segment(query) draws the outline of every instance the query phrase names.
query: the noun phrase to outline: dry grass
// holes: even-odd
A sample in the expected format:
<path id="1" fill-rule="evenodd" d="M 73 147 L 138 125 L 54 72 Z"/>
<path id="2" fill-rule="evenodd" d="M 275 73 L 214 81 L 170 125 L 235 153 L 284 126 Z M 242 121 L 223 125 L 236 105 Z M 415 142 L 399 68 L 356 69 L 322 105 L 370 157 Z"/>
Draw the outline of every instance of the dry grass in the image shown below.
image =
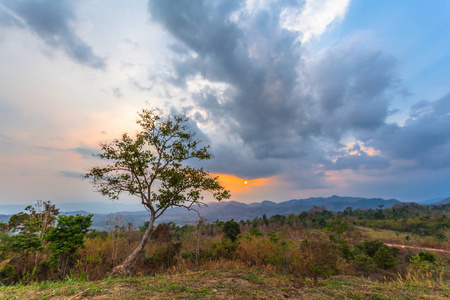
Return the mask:
<path id="1" fill-rule="evenodd" d="M 432 237 L 426 236 L 427 237 L 416 235 L 411 233 L 407 233 L 399 232 L 393 230 L 379 229 L 367 228 L 369 227 L 356 226 L 357 230 L 361 232 L 362 239 L 379 240 L 385 243 L 406 245 L 410 246 L 432 248 L 446 250 L 450 250 L 450 244 L 446 241 L 438 241 Z"/>
<path id="2" fill-rule="evenodd" d="M 100 281 L 85 282 L 69 281 L 0 288 L 0 299 L 118 299 L 230 299 L 377 299 L 448 299 L 450 295 L 450 282 L 440 282 L 417 280 L 412 277 L 388 283 L 380 283 L 358 278 L 345 276 L 336 276 L 329 279 L 316 281 L 281 275 L 270 270 L 233 269 L 229 270 L 221 269 L 227 266 L 216 265 L 216 269 L 144 277 L 110 278 Z"/>

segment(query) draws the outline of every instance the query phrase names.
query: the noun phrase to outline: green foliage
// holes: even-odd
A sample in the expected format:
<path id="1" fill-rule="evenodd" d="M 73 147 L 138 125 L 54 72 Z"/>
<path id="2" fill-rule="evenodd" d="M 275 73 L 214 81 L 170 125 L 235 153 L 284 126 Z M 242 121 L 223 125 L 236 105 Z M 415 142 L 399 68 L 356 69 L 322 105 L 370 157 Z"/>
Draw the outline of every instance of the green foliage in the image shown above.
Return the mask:
<path id="1" fill-rule="evenodd" d="M 431 253 L 427 251 L 421 251 L 412 259 L 414 259 L 420 262 L 428 262 L 433 263 L 437 261 L 438 260 L 438 256 L 435 254 Z"/>
<path id="2" fill-rule="evenodd" d="M 9 249 L 9 245 L 10 237 L 7 233 L 3 232 L 0 232 L 0 260 L 1 262 L 4 258 L 5 259 L 7 252 L 8 254 Z"/>
<path id="3" fill-rule="evenodd" d="M 188 125 L 189 119 L 185 116 L 170 116 L 164 120 L 153 110 L 143 110 L 137 122 L 141 129 L 133 138 L 125 132 L 120 139 L 116 139 L 109 143 L 101 143 L 102 152 L 97 156 L 108 161 L 108 165 L 103 167 L 94 167 L 86 174 L 84 178 L 92 178 L 94 185 L 101 194 L 117 200 L 122 193 L 137 196 L 150 213 L 150 218 L 148 227 L 144 232 L 141 242 L 122 264 L 113 271 L 124 275 L 130 271 L 131 263 L 143 249 L 149 238 L 154 222 L 170 207 L 184 207 L 191 210 L 194 204 L 204 205 L 202 192 L 207 191 L 212 193 L 214 198 L 220 201 L 230 197 L 229 191 L 225 190 L 218 182 L 218 177 L 213 178 L 202 168 L 193 168 L 185 163 L 192 159 L 207 160 L 213 156 L 208 152 L 209 146 L 202 146 L 202 142 L 194 137 L 196 132 L 192 132 Z"/>
<path id="4" fill-rule="evenodd" d="M 87 234 L 86 237 L 86 238 L 91 239 L 95 239 L 106 240 L 108 236 L 108 232 L 104 231 L 105 230 L 99 231 L 94 229 L 90 229 Z"/>
<path id="5" fill-rule="evenodd" d="M 201 191 L 211 191 L 216 199 L 229 198 L 229 193 L 218 183 L 217 178 L 210 178 L 208 173 L 201 168 L 195 169 L 183 164 L 186 160 L 194 158 L 201 160 L 210 159 L 211 155 L 208 151 L 208 147 L 201 147 L 201 141 L 195 138 L 195 133 L 190 132 L 188 125 L 188 118 L 184 116 L 168 117 L 165 121 L 152 110 L 143 110 L 137 123 L 141 126 L 142 130 L 133 138 L 126 133 L 111 143 L 101 143 L 102 152 L 99 157 L 111 162 L 107 167 L 94 167 L 84 177 L 91 178 L 100 193 L 113 199 L 118 199 L 120 194 L 125 193 L 139 197 L 144 205 L 158 213 L 163 213 L 169 206 L 182 206 L 185 202 L 194 203 L 202 199 Z M 157 188 L 153 188 L 155 183 L 159 183 Z"/>
<path id="6" fill-rule="evenodd" d="M 439 278 L 448 273 L 448 270 L 445 261 L 437 256 L 438 255 L 425 251 L 420 251 L 419 253 L 411 258 L 410 270 L 415 272 L 425 277 L 430 276 L 437 278 Z"/>
<path id="7" fill-rule="evenodd" d="M 9 265 L 11 264 L 6 264 L 0 271 L 0 283 L 4 285 L 10 285 L 15 283 L 18 281 L 19 277 L 14 267 L 15 266 Z"/>
<path id="8" fill-rule="evenodd" d="M 43 250 L 42 241 L 42 239 L 36 234 L 30 234 L 20 233 L 22 234 L 17 234 L 10 237 L 9 242 L 9 247 L 10 251 L 11 251 L 19 253 L 23 251 L 27 252 L 31 250 Z"/>
<path id="9" fill-rule="evenodd" d="M 363 211 L 347 209 L 343 212 L 333 212 L 318 208 L 297 215 L 262 217 L 235 223 L 244 234 L 246 238 L 235 237 L 235 243 L 230 237 L 226 238 L 225 228 L 233 222 L 217 221 L 213 223 L 201 222 L 201 226 L 197 225 L 188 225 L 178 226 L 173 223 L 162 224 L 150 233 L 149 238 L 155 241 L 145 252 L 138 264 L 134 264 L 133 270 L 142 274 L 194 268 L 198 270 L 218 265 L 239 268 L 243 266 L 273 270 L 291 276 L 313 281 L 318 278 L 324 278 L 341 274 L 357 274 L 380 280 L 384 278 L 394 279 L 398 271 L 399 278 L 409 278 L 428 279 L 439 282 L 447 278 L 447 261 L 432 253 L 423 251 L 416 254 L 413 250 L 402 249 L 400 257 L 398 248 L 391 248 L 379 240 L 366 241 L 358 245 L 362 238 L 361 231 L 352 224 L 383 224 L 395 227 L 400 224 L 406 228 L 420 220 L 420 228 L 430 228 L 437 225 L 427 223 L 436 221 L 445 222 L 448 211 L 441 208 L 413 206 L 412 211 L 400 210 L 395 220 L 391 218 L 393 210 L 383 209 L 386 219 L 375 219 L 376 210 Z M 42 219 L 33 216 L 28 209 L 28 216 L 19 213 L 11 222 L 15 229 L 14 233 L 0 232 L 0 260 L 7 259 L 1 266 L 10 265 L 3 273 L 3 280 L 9 271 L 12 275 L 13 281 L 23 283 L 54 278 L 56 274 L 51 268 L 56 267 L 60 273 L 58 277 L 63 278 L 64 264 L 67 263 L 66 275 L 72 278 L 88 278 L 92 280 L 101 278 L 110 272 L 115 263 L 126 257 L 128 251 L 138 244 L 143 233 L 132 229 L 122 231 L 116 236 L 118 245 L 115 249 L 112 233 L 91 231 L 86 235 L 86 249 L 76 249 L 72 256 L 56 255 L 50 244 L 47 251 L 39 252 L 39 235 L 42 231 Z M 441 248 L 444 243 L 434 240 L 430 236 L 421 241 L 429 247 Z M 396 269 L 398 257 L 402 258 L 403 264 Z M 411 235 L 410 240 L 417 242 L 417 235 Z M 444 234 L 448 234 L 444 226 L 441 230 Z M 380 234 L 370 230 L 366 234 Z M 401 242 L 402 238 L 398 233 L 397 240 Z M 411 219 L 403 219 L 408 214 Z M 2 284 L 10 284 L 4 280 Z M 222 233 L 225 238 L 220 239 Z"/>
<path id="10" fill-rule="evenodd" d="M 24 230 L 24 222 L 30 218 L 31 217 L 27 214 L 23 212 L 21 212 L 11 216 L 8 222 L 8 225 L 11 232 L 21 231 Z"/>
<path id="11" fill-rule="evenodd" d="M 364 240 L 363 246 L 364 252 L 371 257 L 373 257 L 380 247 L 383 247 L 384 243 L 380 241 L 376 240 L 372 241 L 366 240 L 365 242 Z"/>
<path id="12" fill-rule="evenodd" d="M 7 232 L 9 230 L 9 226 L 8 223 L 0 222 L 0 232 Z"/>
<path id="13" fill-rule="evenodd" d="M 49 242 L 48 247 L 52 252 L 51 259 L 57 266 L 61 279 L 65 278 L 68 266 L 72 265 L 76 251 L 80 248 L 84 247 L 84 239 L 92 222 L 92 215 L 82 216 L 83 215 L 70 216 L 60 215 L 57 219 L 57 226 L 45 235 L 45 240 Z"/>
<path id="14" fill-rule="evenodd" d="M 241 232 L 239 225 L 239 224 L 232 219 L 226 222 L 225 223 L 223 227 L 223 231 L 225 235 L 225 237 L 229 238 L 232 242 L 235 242 L 237 238 L 237 237 Z"/>
<path id="15" fill-rule="evenodd" d="M 394 269 L 398 263 L 398 261 L 389 247 L 385 246 L 383 246 L 378 249 L 374 255 L 374 260 L 378 267 L 382 269 L 388 270 L 389 269 Z"/>
<path id="16" fill-rule="evenodd" d="M 37 202 L 34 206 L 30 205 L 25 208 L 26 211 L 28 211 L 30 218 L 30 225 L 33 224 L 33 232 L 36 232 L 41 239 L 55 224 L 56 218 L 59 213 L 59 209 L 55 208 L 57 207 L 49 201 L 37 200 Z"/>
<path id="17" fill-rule="evenodd" d="M 249 231 L 249 235 L 254 236 L 263 236 L 263 234 L 259 228 L 255 227 L 251 227 Z"/>
<path id="18" fill-rule="evenodd" d="M 396 258 L 398 254 L 398 249 L 394 247 L 390 248 L 382 242 L 377 240 L 371 241 L 366 240 L 361 247 L 355 247 L 355 253 L 352 255 L 356 258 L 358 255 L 358 259 L 362 261 L 367 258 L 361 255 L 362 253 L 373 260 L 377 267 L 385 270 L 392 269 L 396 267 L 398 263 L 398 259 Z"/>
<path id="19" fill-rule="evenodd" d="M 238 247 L 238 245 L 234 242 L 230 240 L 224 240 L 220 242 L 214 242 L 213 245 L 212 254 L 213 258 L 217 259 L 221 258 L 232 259 L 234 254 Z"/>
<path id="20" fill-rule="evenodd" d="M 376 265 L 373 258 L 369 256 L 365 253 L 362 251 L 356 251 L 353 255 L 353 264 L 354 264 L 357 271 L 361 271 L 365 273 L 365 274 L 369 274 L 375 269 Z"/>
<path id="21" fill-rule="evenodd" d="M 159 252 L 153 253 L 146 257 L 146 263 L 153 267 L 153 268 L 158 267 L 163 267 L 168 268 L 176 263 L 176 258 L 180 252 L 182 246 L 182 242 L 176 242 L 174 243 L 170 242 L 165 245 Z M 187 259 L 191 257 L 186 257 Z M 190 255 L 184 254 L 188 256 Z M 195 257 L 195 252 L 194 255 Z"/>

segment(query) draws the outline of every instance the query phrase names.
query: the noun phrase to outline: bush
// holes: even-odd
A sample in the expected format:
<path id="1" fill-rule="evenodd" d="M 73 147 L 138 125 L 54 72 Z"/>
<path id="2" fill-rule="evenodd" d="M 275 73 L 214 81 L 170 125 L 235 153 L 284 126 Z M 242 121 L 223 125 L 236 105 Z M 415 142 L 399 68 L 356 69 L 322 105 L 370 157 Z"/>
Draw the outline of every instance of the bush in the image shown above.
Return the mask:
<path id="1" fill-rule="evenodd" d="M 17 271 L 16 273 L 15 267 L 9 264 L 6 264 L 0 271 L 0 283 L 4 285 L 11 285 L 17 282 L 18 282 L 19 277 Z"/>
<path id="2" fill-rule="evenodd" d="M 182 242 L 176 242 L 174 243 L 170 242 L 165 245 L 161 251 L 155 253 L 151 253 L 146 259 L 146 263 L 150 265 L 150 267 L 154 268 L 158 268 L 163 267 L 168 268 L 176 264 L 177 257 L 180 252 L 182 246 Z"/>
<path id="3" fill-rule="evenodd" d="M 366 253 L 362 252 L 358 252 L 354 254 L 353 264 L 356 271 L 361 272 L 366 275 L 368 275 L 375 269 L 376 265 L 373 258 L 367 255 Z"/>
<path id="4" fill-rule="evenodd" d="M 421 251 L 416 255 L 411 258 L 410 271 L 422 276 L 427 277 L 440 278 L 440 277 L 448 275 L 448 270 L 445 261 L 436 255 L 432 253 L 425 251 Z"/>
<path id="5" fill-rule="evenodd" d="M 252 227 L 251 229 L 250 227 L 249 234 L 249 235 L 254 236 L 263 236 L 262 232 L 261 231 L 261 230 L 256 227 Z"/>
<path id="6" fill-rule="evenodd" d="M 363 245 L 356 245 L 352 255 L 354 258 L 355 266 L 358 271 L 363 271 L 365 272 L 373 270 L 375 266 L 381 269 L 387 270 L 391 270 L 395 268 L 399 262 L 397 258 L 399 251 L 396 247 L 390 248 L 382 242 L 377 240 L 373 241 L 364 241 Z"/>
<path id="7" fill-rule="evenodd" d="M 235 242 L 237 238 L 237 237 L 241 232 L 239 225 L 239 224 L 232 219 L 233 220 L 226 221 L 223 227 L 223 231 L 226 237 L 230 239 L 233 242 Z"/>
<path id="8" fill-rule="evenodd" d="M 340 273 L 341 266 L 340 264 L 342 260 L 339 257 L 339 251 L 332 247 L 328 243 L 319 241 L 309 240 L 304 240 L 295 253 L 290 259 L 290 272 L 298 276 L 317 278 L 326 278 Z"/>
<path id="9" fill-rule="evenodd" d="M 398 261 L 389 247 L 388 247 L 384 245 L 378 249 L 374 255 L 374 260 L 377 266 L 382 269 L 386 270 L 395 268 L 398 262 Z"/>
<path id="10" fill-rule="evenodd" d="M 223 258 L 227 259 L 231 259 L 233 258 L 237 248 L 238 248 L 238 244 L 235 243 L 231 241 L 223 240 L 225 241 L 219 242 L 214 242 L 213 244 L 213 248 L 212 252 L 213 258 L 218 259 Z"/>

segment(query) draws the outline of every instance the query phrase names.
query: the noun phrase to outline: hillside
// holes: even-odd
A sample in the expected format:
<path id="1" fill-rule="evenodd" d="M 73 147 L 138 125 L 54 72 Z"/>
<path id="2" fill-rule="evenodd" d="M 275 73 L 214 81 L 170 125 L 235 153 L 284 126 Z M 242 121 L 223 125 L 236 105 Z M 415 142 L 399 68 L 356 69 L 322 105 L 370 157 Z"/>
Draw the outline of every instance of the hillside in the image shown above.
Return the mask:
<path id="1" fill-rule="evenodd" d="M 232 219 L 237 221 L 251 219 L 265 215 L 269 217 L 276 214 L 282 215 L 297 214 L 303 211 L 307 211 L 315 206 L 319 206 L 331 211 L 341 211 L 348 207 L 355 209 L 374 209 L 382 205 L 385 209 L 401 202 L 394 199 L 387 200 L 379 198 L 346 197 L 342 197 L 334 195 L 330 197 L 315 197 L 304 199 L 294 199 L 287 201 L 278 203 L 267 201 L 247 204 L 234 201 L 213 202 L 208 204 L 208 206 L 198 208 L 200 214 L 210 222 L 218 220 L 225 221 Z M 148 212 L 144 210 L 142 205 L 125 205 L 112 202 L 102 203 L 91 202 L 93 203 L 70 203 L 57 205 L 61 213 L 70 215 L 78 213 L 84 215 L 93 213 L 94 215 L 92 228 L 99 230 L 104 230 L 106 221 L 111 218 L 112 212 L 114 212 L 114 216 L 120 216 L 124 223 L 133 223 L 135 227 L 142 226 L 148 219 Z M 193 211 L 188 211 L 184 208 L 171 208 L 166 211 L 165 214 L 158 219 L 158 223 L 165 223 L 172 222 L 178 224 L 192 224 L 198 220 L 198 214 Z M 0 221 L 5 222 L 9 219 L 9 215 L 0 215 Z M 115 212 L 119 208 L 124 209 L 139 210 L 141 211 L 127 211 Z M 7 206 L 9 210 L 13 206 Z M 106 213 L 97 213 L 102 211 Z"/>
<path id="2" fill-rule="evenodd" d="M 401 202 L 394 199 L 386 200 L 379 198 L 371 198 L 345 197 L 333 196 L 326 198 L 320 197 L 316 198 L 300 199 L 295 199 L 279 203 L 269 201 L 247 204 L 234 201 L 227 201 L 210 203 L 208 206 L 199 208 L 199 213 L 211 223 L 217 220 L 226 221 L 232 219 L 237 221 L 251 219 L 265 215 L 269 217 L 276 214 L 282 215 L 297 214 L 303 211 L 307 211 L 315 206 L 319 206 L 332 211 L 339 211 L 343 210 L 347 207 L 352 207 L 352 209 L 375 209 L 381 205 L 385 208 L 391 207 Z M 188 211 L 184 208 L 173 208 L 166 211 L 165 214 L 158 219 L 158 223 L 165 223 L 172 222 L 178 224 L 192 224 L 198 220 L 198 214 L 193 211 Z M 115 214 L 122 216 L 124 222 L 132 222 L 136 226 L 142 226 L 148 219 L 148 214 L 145 210 L 140 212 L 122 212 Z M 93 220 L 93 228 L 99 228 L 104 225 L 108 218 L 111 218 L 111 214 L 95 214 Z"/>
<path id="3" fill-rule="evenodd" d="M 447 198 L 446 198 L 440 201 L 433 203 L 433 205 L 439 205 L 446 204 L 450 203 L 450 197 L 449 197 Z"/>

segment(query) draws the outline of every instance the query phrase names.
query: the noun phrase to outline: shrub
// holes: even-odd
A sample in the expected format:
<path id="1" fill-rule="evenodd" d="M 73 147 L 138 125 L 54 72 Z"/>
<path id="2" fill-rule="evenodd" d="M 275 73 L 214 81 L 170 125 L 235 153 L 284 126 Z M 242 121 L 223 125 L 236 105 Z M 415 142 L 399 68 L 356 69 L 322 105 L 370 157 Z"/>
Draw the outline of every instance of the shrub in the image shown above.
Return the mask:
<path id="1" fill-rule="evenodd" d="M 431 276 L 432 277 L 437 278 L 448 275 L 448 270 L 445 261 L 436 255 L 432 253 L 425 251 L 420 251 L 419 253 L 411 258 L 410 270 L 421 276 L 427 277 Z"/>
<path id="2" fill-rule="evenodd" d="M 387 270 L 389 269 L 393 269 L 397 266 L 398 261 L 389 247 L 388 247 L 384 245 L 380 247 L 379 248 L 374 255 L 374 260 L 376 264 L 379 268 Z"/>
<path id="3" fill-rule="evenodd" d="M 251 229 L 250 227 L 249 234 L 249 235 L 254 236 L 263 236 L 263 235 L 260 229 L 256 227 L 252 227 Z"/>
<path id="4" fill-rule="evenodd" d="M 17 271 L 16 273 L 15 267 L 9 264 L 6 264 L 0 271 L 0 283 L 6 285 L 11 285 L 17 282 L 19 277 Z"/>
<path id="5" fill-rule="evenodd" d="M 177 257 L 180 252 L 182 246 L 182 242 L 176 242 L 174 243 L 170 242 L 165 245 L 161 251 L 152 253 L 146 258 L 146 263 L 150 265 L 150 267 L 155 268 L 168 268 L 176 264 Z"/>
<path id="6" fill-rule="evenodd" d="M 397 258 L 399 251 L 398 249 L 394 247 L 390 248 L 382 242 L 377 240 L 373 241 L 366 241 L 361 245 L 355 245 L 353 253 L 347 253 L 348 257 L 353 258 L 353 264 L 356 270 L 365 274 L 370 273 L 377 267 L 381 269 L 388 270 L 392 270 L 398 265 L 399 261 Z"/>
<path id="7" fill-rule="evenodd" d="M 226 221 L 223 227 L 223 231 L 226 237 L 230 239 L 233 242 L 235 242 L 237 238 L 237 237 L 241 232 L 239 225 L 239 224 L 232 219 L 233 220 Z"/>
<path id="8" fill-rule="evenodd" d="M 57 268 L 61 279 L 65 278 L 69 266 L 73 265 L 75 256 L 78 249 L 84 247 L 84 239 L 92 222 L 92 215 L 82 216 L 83 215 L 70 216 L 60 215 L 58 218 L 58 222 L 56 227 L 52 229 L 45 235 L 45 239 L 49 242 L 48 247 L 52 252 L 51 260 Z"/>
<path id="9" fill-rule="evenodd" d="M 328 243 L 321 241 L 307 240 L 305 239 L 292 255 L 290 258 L 290 264 L 289 269 L 292 274 L 299 276 L 316 278 L 326 278 L 339 273 L 341 268 L 339 255 L 339 251 L 332 247 Z"/>
<path id="10" fill-rule="evenodd" d="M 213 244 L 213 248 L 212 252 L 213 258 L 217 259 L 221 258 L 232 259 L 237 248 L 238 248 L 238 244 L 237 244 L 232 241 L 229 241 L 225 240 L 221 242 L 214 242 Z"/>
<path id="11" fill-rule="evenodd" d="M 375 269 L 376 265 L 373 258 L 367 255 L 366 253 L 362 252 L 355 252 L 354 255 L 353 264 L 356 271 L 361 272 L 366 275 L 368 275 Z"/>

